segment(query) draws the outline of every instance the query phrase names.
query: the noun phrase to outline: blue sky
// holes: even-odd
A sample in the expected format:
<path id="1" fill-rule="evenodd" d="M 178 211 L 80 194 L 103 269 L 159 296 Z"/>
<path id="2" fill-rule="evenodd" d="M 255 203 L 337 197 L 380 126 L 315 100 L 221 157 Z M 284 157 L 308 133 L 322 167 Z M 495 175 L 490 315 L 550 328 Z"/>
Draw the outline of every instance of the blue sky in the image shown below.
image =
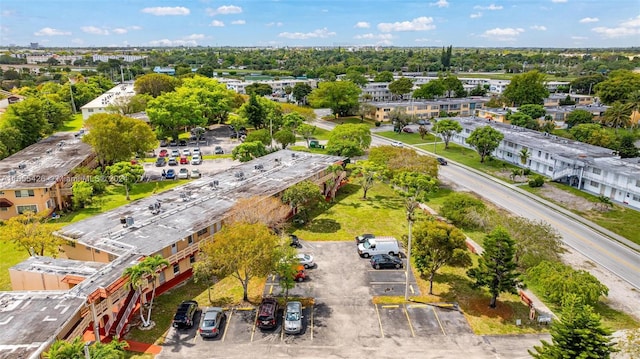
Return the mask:
<path id="1" fill-rule="evenodd" d="M 640 0 L 505 0 L 501 1 L 437 0 L 418 1 L 406 0 L 235 0 L 227 1 L 199 0 L 16 0 L 3 2 L 0 6 L 0 45 L 15 44 L 25 46 L 34 41 L 44 46 L 82 47 L 93 46 L 319 46 L 385 45 L 390 46 L 519 47 L 623 47 L 640 45 Z"/>

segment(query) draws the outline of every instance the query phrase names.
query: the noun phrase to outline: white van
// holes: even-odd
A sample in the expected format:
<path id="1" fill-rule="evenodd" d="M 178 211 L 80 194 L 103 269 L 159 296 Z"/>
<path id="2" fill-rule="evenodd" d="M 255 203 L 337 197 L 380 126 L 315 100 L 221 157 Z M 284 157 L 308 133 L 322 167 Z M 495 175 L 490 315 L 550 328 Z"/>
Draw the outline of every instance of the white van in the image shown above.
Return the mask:
<path id="1" fill-rule="evenodd" d="M 399 255 L 400 250 L 398 241 L 393 237 L 377 237 L 373 238 L 368 238 L 362 243 L 358 244 L 358 253 L 361 257 L 368 258 L 377 254 Z"/>

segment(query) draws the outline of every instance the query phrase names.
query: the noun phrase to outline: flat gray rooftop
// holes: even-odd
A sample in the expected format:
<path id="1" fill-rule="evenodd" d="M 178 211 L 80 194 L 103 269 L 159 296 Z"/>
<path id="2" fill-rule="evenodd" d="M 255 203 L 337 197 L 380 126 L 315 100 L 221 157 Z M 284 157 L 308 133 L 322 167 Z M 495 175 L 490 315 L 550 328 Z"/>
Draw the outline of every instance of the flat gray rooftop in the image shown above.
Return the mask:
<path id="1" fill-rule="evenodd" d="M 38 256 L 32 256 L 10 268 L 12 270 L 32 272 L 52 274 L 63 275 L 74 275 L 83 277 L 87 277 L 94 274 L 101 268 L 105 266 L 105 263 L 74 260 L 59 258 L 44 257 Z"/>
<path id="2" fill-rule="evenodd" d="M 92 153 L 91 147 L 82 141 L 76 133 L 68 132 L 58 132 L 0 161 L 0 189 L 50 188 L 58 180 L 69 174 L 69 172 L 89 157 Z"/>
<path id="3" fill-rule="evenodd" d="M 42 350 L 47 346 L 47 341 L 54 337 L 65 324 L 78 312 L 87 298 L 78 297 L 71 295 L 67 292 L 55 291 L 28 291 L 26 292 L 0 292 L 0 359 L 17 359 L 28 358 L 37 351 Z"/>
<path id="4" fill-rule="evenodd" d="M 64 227 L 58 232 L 60 235 L 106 252 L 118 255 L 134 251 L 142 255 L 152 255 L 189 235 L 220 221 L 239 198 L 277 194 L 292 185 L 309 178 L 331 165 L 344 159 L 340 157 L 285 150 L 281 150 L 249 162 L 235 166 L 226 171 L 202 178 L 159 194 L 136 201 L 116 209 Z M 132 217 L 134 223 L 125 228 L 121 222 L 121 218 Z M 160 213 L 155 214 L 149 209 L 160 202 Z"/>

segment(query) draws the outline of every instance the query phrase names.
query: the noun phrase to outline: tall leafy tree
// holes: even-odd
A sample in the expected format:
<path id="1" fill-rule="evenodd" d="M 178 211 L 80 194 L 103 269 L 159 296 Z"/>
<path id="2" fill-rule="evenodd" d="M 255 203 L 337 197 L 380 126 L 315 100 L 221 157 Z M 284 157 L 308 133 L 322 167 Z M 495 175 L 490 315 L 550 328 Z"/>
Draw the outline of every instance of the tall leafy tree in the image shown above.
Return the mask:
<path id="1" fill-rule="evenodd" d="M 472 265 L 471 257 L 469 255 L 466 245 L 466 237 L 460 230 L 453 226 L 439 221 L 420 221 L 414 228 L 414 245 L 413 254 L 418 271 L 423 275 L 427 276 L 430 283 L 429 288 L 429 294 L 433 295 L 433 280 L 438 270 L 444 266 L 461 267 L 468 267 Z"/>
<path id="2" fill-rule="evenodd" d="M 631 123 L 631 116 L 630 118 L 632 112 L 631 108 L 620 102 L 614 102 L 613 105 L 606 110 L 602 121 L 604 125 L 610 127 L 614 128 L 617 134 L 618 128 L 626 128 L 630 127 Z"/>
<path id="3" fill-rule="evenodd" d="M 443 80 L 439 78 L 430 81 L 425 84 L 421 85 L 418 89 L 413 92 L 413 97 L 415 98 L 432 99 L 436 97 L 442 96 L 446 93 L 446 88 Z"/>
<path id="4" fill-rule="evenodd" d="M 617 151 L 621 158 L 632 158 L 640 156 L 640 150 L 635 144 L 636 138 L 633 133 L 625 132 L 619 136 L 618 140 L 618 144 Z"/>
<path id="5" fill-rule="evenodd" d="M 307 144 L 307 147 L 309 147 L 309 142 L 312 137 L 313 139 L 313 136 L 317 128 L 316 126 L 313 126 L 306 123 L 302 123 L 304 124 L 299 125 L 297 129 L 297 131 L 305 140 Z"/>
<path id="6" fill-rule="evenodd" d="M 310 181 L 306 180 L 294 185 L 285 190 L 282 196 L 282 201 L 290 205 L 292 209 L 293 209 L 302 216 L 305 220 L 308 219 L 308 213 L 310 208 L 316 205 L 323 199 L 323 195 L 318 185 Z"/>
<path id="7" fill-rule="evenodd" d="M 345 76 L 344 79 L 352 82 L 362 87 L 368 83 L 368 81 L 364 75 L 360 72 L 356 71 L 348 71 Z"/>
<path id="8" fill-rule="evenodd" d="M 518 108 L 518 112 L 521 113 L 525 114 L 529 116 L 533 119 L 538 119 L 542 117 L 546 114 L 546 111 L 543 105 L 535 104 L 527 104 L 523 105 Z"/>
<path id="9" fill-rule="evenodd" d="M 135 165 L 128 161 L 121 161 L 123 162 L 118 162 L 106 168 L 106 172 L 111 176 L 111 182 L 114 183 L 123 185 L 125 192 L 126 196 L 126 200 L 130 200 L 129 192 L 132 185 L 140 180 L 144 174 L 144 168 L 140 165 Z"/>
<path id="10" fill-rule="evenodd" d="M 296 137 L 292 130 L 284 128 L 275 133 L 274 136 L 275 141 L 281 145 L 283 150 L 284 149 L 289 145 L 294 144 L 296 141 Z"/>
<path id="11" fill-rule="evenodd" d="M 433 130 L 441 136 L 445 144 L 445 148 L 446 150 L 451 139 L 456 133 L 460 133 L 462 131 L 462 127 L 459 122 L 449 119 L 444 119 L 437 122 L 434 126 Z"/>
<path id="12" fill-rule="evenodd" d="M 505 217 L 502 223 L 516 243 L 514 256 L 514 260 L 518 265 L 519 268 L 525 269 L 530 268 L 535 266 L 544 260 L 551 261 L 560 261 L 560 254 L 564 251 L 562 247 L 562 238 L 556 229 L 547 223 L 540 221 L 535 221 L 522 217 Z"/>
<path id="13" fill-rule="evenodd" d="M 377 73 L 374 77 L 374 82 L 391 82 L 394 80 L 394 76 L 392 72 L 390 71 L 384 71 Z"/>
<path id="14" fill-rule="evenodd" d="M 278 239 L 266 225 L 259 223 L 251 224 L 239 222 L 225 226 L 213 236 L 214 240 L 203 245 L 201 250 L 203 262 L 208 262 L 220 279 L 230 276 L 238 280 L 243 288 L 243 300 L 248 301 L 248 286 L 251 279 L 269 274 L 274 268 L 279 259 L 277 255 Z"/>
<path id="15" fill-rule="evenodd" d="M 496 130 L 490 126 L 483 126 L 485 127 L 480 127 L 474 130 L 467 139 L 466 142 L 473 147 L 474 147 L 480 156 L 480 161 L 482 164 L 487 156 L 488 156 L 498 147 L 504 136 L 500 131 Z"/>
<path id="16" fill-rule="evenodd" d="M 315 88 L 308 97 L 310 104 L 314 107 L 327 107 L 331 109 L 336 118 L 347 115 L 357 109 L 359 96 L 361 92 L 360 87 L 352 82 L 348 81 L 336 81 L 334 82 L 321 82 L 316 90 Z"/>
<path id="17" fill-rule="evenodd" d="M 326 148 L 328 153 L 331 154 L 350 157 L 362 155 L 366 149 L 371 145 L 371 135 L 369 127 L 364 124 L 343 124 L 335 127 L 329 135 L 329 139 Z"/>
<path id="18" fill-rule="evenodd" d="M 358 161 L 355 165 L 355 169 L 351 172 L 354 178 L 360 185 L 363 191 L 363 199 L 367 199 L 367 193 L 373 186 L 382 176 L 383 168 L 379 165 L 373 162 L 365 160 L 366 161 Z"/>
<path id="19" fill-rule="evenodd" d="M 575 126 L 581 124 L 588 124 L 593 123 L 593 115 L 589 111 L 582 109 L 576 109 L 567 115 L 565 122 L 567 124 L 568 130 Z"/>
<path id="20" fill-rule="evenodd" d="M 526 114 L 526 113 L 517 112 L 509 115 L 508 119 L 511 124 L 517 126 L 534 130 L 539 130 L 540 126 L 537 120 Z"/>
<path id="21" fill-rule="evenodd" d="M 544 99 L 549 95 L 549 93 L 545 85 L 545 74 L 541 73 L 536 70 L 534 70 L 522 74 L 514 75 L 505 89 L 502 95 L 503 98 L 515 106 L 519 106 L 527 104 L 543 104 Z"/>
<path id="22" fill-rule="evenodd" d="M 506 292 L 515 294 L 517 291 L 516 286 L 520 285 L 519 275 L 516 270 L 517 265 L 514 260 L 515 250 L 515 242 L 503 227 L 496 227 L 492 232 L 485 237 L 484 244 L 484 251 L 481 256 L 477 267 L 471 269 L 466 273 L 475 281 L 474 286 L 487 288 L 491 295 L 491 300 L 489 304 L 490 308 L 496 308 L 497 299 L 500 293 Z"/>
<path id="23" fill-rule="evenodd" d="M 147 94 L 155 98 L 161 95 L 161 94 L 174 91 L 181 83 L 179 79 L 168 75 L 151 73 L 138 77 L 134 84 L 134 88 L 137 94 Z"/>
<path id="24" fill-rule="evenodd" d="M 292 92 L 292 94 L 298 104 L 303 103 L 301 104 L 306 104 L 307 100 L 306 102 L 307 97 L 312 91 L 313 90 L 310 85 L 306 83 L 299 82 L 294 85 Z"/>
<path id="25" fill-rule="evenodd" d="M 628 103 L 629 95 L 632 94 L 640 88 L 640 75 L 629 70 L 615 70 L 610 72 L 607 79 L 595 85 L 596 96 L 605 104 L 610 105 L 617 102 Z"/>
<path id="26" fill-rule="evenodd" d="M 273 88 L 269 85 L 265 83 L 253 83 L 251 84 L 246 86 L 245 89 L 246 93 L 251 96 L 251 95 L 262 96 L 267 96 L 273 94 Z"/>
<path id="27" fill-rule="evenodd" d="M 249 99 L 249 100 L 244 108 L 244 112 L 243 113 L 246 118 L 248 123 L 257 128 L 264 126 L 264 121 L 266 117 L 266 111 L 258 101 L 256 95 L 252 94 Z"/>
<path id="28" fill-rule="evenodd" d="M 48 222 L 48 213 L 43 211 L 39 213 L 27 212 L 11 218 L 3 222 L 0 226 L 0 241 L 7 245 L 14 245 L 32 255 L 42 256 L 47 255 L 56 257 L 58 253 L 58 247 L 61 243 L 60 238 L 52 234 L 56 227 Z"/>
<path id="29" fill-rule="evenodd" d="M 241 144 L 235 147 L 232 151 L 232 158 L 241 162 L 247 162 L 253 159 L 266 155 L 267 151 L 265 146 L 262 142 L 258 141 L 248 142 L 246 141 Z"/>
<path id="30" fill-rule="evenodd" d="M 572 294 L 579 296 L 585 304 L 592 305 L 597 304 L 601 296 L 606 296 L 609 289 L 596 278 L 588 272 L 584 270 L 576 270 L 558 261 L 551 261 L 543 260 L 535 266 L 528 269 L 526 275 L 530 282 L 544 289 L 544 297 L 551 302 L 557 304 L 562 304 L 563 300 Z"/>
<path id="31" fill-rule="evenodd" d="M 599 74 L 590 75 L 584 76 L 579 77 L 570 82 L 571 89 L 577 93 L 582 94 L 593 94 L 595 91 L 595 85 L 607 79 L 605 75 Z"/>
<path id="32" fill-rule="evenodd" d="M 444 83 L 446 93 L 449 98 L 453 96 L 457 98 L 466 97 L 467 93 L 463 86 L 462 82 L 455 76 L 449 75 L 443 79 L 443 85 Z"/>
<path id="33" fill-rule="evenodd" d="M 533 351 L 529 350 L 529 354 L 536 359 L 593 358 L 605 359 L 610 358 L 615 349 L 611 339 L 612 331 L 602 325 L 600 316 L 594 312 L 592 307 L 583 303 L 581 298 L 570 293 L 563 302 L 561 320 L 552 323 L 550 331 L 552 343 L 542 340 L 542 346 L 535 346 Z"/>
<path id="34" fill-rule="evenodd" d="M 52 129 L 47 119 L 42 101 L 38 98 L 32 97 L 9 106 L 3 119 L 8 127 L 12 127 L 20 131 L 20 149 L 35 143 L 41 138 L 51 133 Z"/>
<path id="35" fill-rule="evenodd" d="M 400 99 L 403 99 L 405 94 L 411 93 L 413 86 L 413 81 L 408 78 L 403 77 L 392 82 L 388 85 L 389 91 L 393 94 L 400 97 Z"/>

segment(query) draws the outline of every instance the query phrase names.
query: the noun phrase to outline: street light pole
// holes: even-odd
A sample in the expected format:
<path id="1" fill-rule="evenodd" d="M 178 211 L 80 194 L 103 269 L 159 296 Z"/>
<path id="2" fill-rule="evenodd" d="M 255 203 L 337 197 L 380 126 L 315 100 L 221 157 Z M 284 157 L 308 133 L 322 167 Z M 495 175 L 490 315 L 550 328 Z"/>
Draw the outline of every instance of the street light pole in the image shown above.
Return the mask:
<path id="1" fill-rule="evenodd" d="M 405 285 L 405 301 L 409 301 L 409 291 L 411 267 L 411 258 L 412 236 L 412 223 L 413 221 L 412 214 L 408 214 L 408 229 L 409 227 L 408 241 L 407 262 L 405 276 L 406 276 Z"/>

